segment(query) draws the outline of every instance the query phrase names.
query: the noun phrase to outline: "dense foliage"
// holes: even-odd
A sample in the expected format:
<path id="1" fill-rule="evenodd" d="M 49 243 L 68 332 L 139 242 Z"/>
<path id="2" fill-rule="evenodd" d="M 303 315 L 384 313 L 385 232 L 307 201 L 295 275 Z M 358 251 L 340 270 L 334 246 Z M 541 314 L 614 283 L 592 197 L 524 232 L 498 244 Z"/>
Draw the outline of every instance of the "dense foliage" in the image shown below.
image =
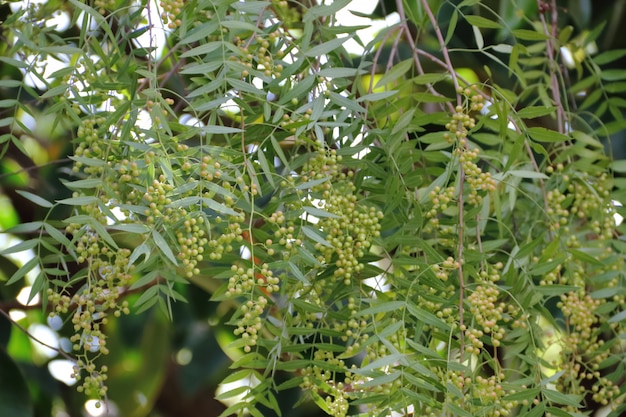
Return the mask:
<path id="1" fill-rule="evenodd" d="M 606 49 L 607 27 L 577 13 L 590 3 L 569 1 L 569 9 L 555 1 L 447 1 L 381 2 L 373 15 L 399 17 L 367 41 L 359 30 L 336 16 L 350 1 L 315 2 L 211 0 L 144 2 L 53 0 L 11 8 L 4 4 L 0 49 L 0 141 L 3 156 L 3 188 L 10 205 L 30 208 L 2 221 L 7 234 L 17 239 L 2 249 L 2 309 L 10 330 L 2 339 L 1 367 L 22 382 L 14 360 L 43 366 L 47 360 L 19 352 L 33 322 L 48 322 L 62 342 L 55 352 L 74 361 L 72 377 L 80 394 L 51 394 L 37 376 L 27 378 L 41 416 L 55 409 L 75 410 L 81 396 L 98 399 L 112 415 L 144 416 L 172 389 L 163 370 L 174 351 L 225 351 L 232 360 L 229 371 L 220 367 L 217 398 L 228 406 L 221 415 L 287 415 L 293 407 L 282 394 L 298 392 L 298 403 L 312 401 L 329 415 L 513 416 L 584 416 L 603 409 L 612 416 L 623 415 L 626 367 L 624 352 L 625 287 L 623 226 L 615 220 L 626 197 L 625 163 L 611 157 L 611 140 L 622 134 L 626 74 L 619 68 L 626 51 Z M 229 330 L 202 347 L 193 322 Z M 33 308 L 12 301 L 23 286 L 42 301 Z M 50 23 L 56 12 L 70 19 L 64 29 Z M 47 144 L 44 168 L 37 168 L 41 144 Z M 144 353 L 144 359 L 124 357 L 124 350 Z M 31 257 L 22 263 L 10 256 L 25 251 Z M 349 53 L 350 42 L 365 51 L 359 56 Z M 198 384 L 188 375 L 179 384 Z M 21 382 L 11 388 L 22 397 Z M 19 320 L 9 310 L 26 312 Z"/>

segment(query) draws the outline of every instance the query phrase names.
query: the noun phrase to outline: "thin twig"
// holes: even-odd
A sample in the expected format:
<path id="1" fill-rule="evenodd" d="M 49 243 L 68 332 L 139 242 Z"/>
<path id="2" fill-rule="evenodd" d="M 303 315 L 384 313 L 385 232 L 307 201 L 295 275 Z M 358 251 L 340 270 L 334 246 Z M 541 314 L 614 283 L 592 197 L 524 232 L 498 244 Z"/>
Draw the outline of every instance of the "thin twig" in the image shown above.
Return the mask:
<path id="1" fill-rule="evenodd" d="M 42 341 L 36 337 L 26 329 L 17 322 L 10 317 L 9 313 L 1 309 L 0 308 L 0 313 L 10 321 L 12 325 L 16 326 L 17 328 L 25 334 L 32 340 L 47 348 L 48 348 L 56 352 L 60 355 L 69 360 L 73 362 L 77 362 L 75 358 L 71 356 L 61 349 L 48 344 Z"/>
<path id="2" fill-rule="evenodd" d="M 544 29 L 544 33 L 548 36 L 546 43 L 552 89 L 553 100 L 557 110 L 557 117 L 558 131 L 563 134 L 566 133 L 566 127 L 565 125 L 566 117 L 561 98 L 560 87 L 557 79 L 556 70 L 558 65 L 555 60 L 555 41 L 557 34 L 557 27 L 558 13 L 556 0 L 552 0 L 550 5 L 551 13 L 551 26 L 549 29 L 547 22 L 543 13 L 539 13 L 539 16 Z M 543 4 L 543 0 L 538 0 L 538 4 Z"/>
<path id="3" fill-rule="evenodd" d="M 464 326 L 464 289 L 465 285 L 463 271 L 464 241 L 464 196 L 465 172 L 462 164 L 459 162 L 459 199 L 458 197 L 459 210 L 457 260 L 459 263 L 458 271 L 459 281 L 459 300 L 458 304 L 459 312 L 459 326 L 461 330 L 459 337 L 460 351 L 460 358 L 462 359 L 464 352 L 464 331 L 462 330 Z M 449 55 L 445 42 L 435 17 L 431 10 L 427 0 L 421 1 L 433 27 L 440 45 L 447 69 L 452 78 L 455 89 L 455 91 L 459 91 L 459 85 L 457 76 Z M 462 106 L 462 99 L 461 95 L 457 93 L 457 105 Z M 463 146 L 467 147 L 467 143 Z"/>
<path id="4" fill-rule="evenodd" d="M 408 26 L 403 4 L 401 0 L 396 0 L 397 10 L 400 17 L 401 27 L 406 36 L 405 37 L 411 48 L 415 64 L 419 74 L 423 76 L 424 72 L 419 57 L 420 54 L 439 62 L 444 69 L 450 71 L 451 65 L 448 65 L 437 58 L 418 48 Z M 430 93 L 436 96 L 443 96 L 437 91 L 436 91 L 431 83 L 427 83 L 426 86 Z M 452 76 L 456 86 L 458 83 L 454 70 L 452 68 Z M 454 111 L 454 107 L 451 103 L 446 103 L 450 110 L 450 111 Z M 435 27 L 437 25 L 433 23 Z"/>
<path id="5" fill-rule="evenodd" d="M 431 10 L 427 0 L 422 0 L 422 3 L 428 15 L 440 45 L 442 49 L 442 53 L 453 82 L 456 91 L 458 91 L 459 87 L 458 79 L 450 58 L 445 42 L 444 38 L 439 27 L 436 19 Z M 461 96 L 457 93 L 457 105 L 462 105 L 462 100 Z"/>

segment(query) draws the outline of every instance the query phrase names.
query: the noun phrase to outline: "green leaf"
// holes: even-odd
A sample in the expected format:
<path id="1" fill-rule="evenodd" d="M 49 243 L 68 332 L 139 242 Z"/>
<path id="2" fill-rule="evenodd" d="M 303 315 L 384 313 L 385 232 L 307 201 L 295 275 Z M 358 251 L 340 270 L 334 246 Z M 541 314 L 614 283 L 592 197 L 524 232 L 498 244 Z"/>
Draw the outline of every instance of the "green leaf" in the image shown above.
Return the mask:
<path id="1" fill-rule="evenodd" d="M 257 1 L 249 0 L 245 2 L 235 2 L 230 4 L 230 7 L 241 12 L 252 14 L 259 14 L 272 4 L 268 1 Z"/>
<path id="2" fill-rule="evenodd" d="M 224 43 L 220 41 L 215 41 L 204 43 L 185 52 L 180 55 L 182 58 L 186 58 L 196 56 L 206 55 L 211 53 L 224 46 Z"/>
<path id="3" fill-rule="evenodd" d="M 502 25 L 499 23 L 483 17 L 475 15 L 466 15 L 464 19 L 473 26 L 480 28 L 493 29 L 502 29 Z"/>
<path id="4" fill-rule="evenodd" d="M 163 237 L 157 230 L 153 230 L 151 235 L 157 248 L 161 251 L 172 264 L 177 265 L 178 262 L 175 256 L 170 247 L 166 241 Z"/>
<path id="5" fill-rule="evenodd" d="M 324 68 L 317 72 L 318 76 L 330 78 L 334 79 L 339 78 L 351 78 L 363 73 L 365 71 L 360 71 L 355 68 L 334 67 L 330 68 Z"/>
<path id="6" fill-rule="evenodd" d="M 337 215 L 318 208 L 310 206 L 304 206 L 304 211 L 309 214 L 319 218 L 341 218 L 341 217 Z"/>
<path id="7" fill-rule="evenodd" d="M 66 248 L 72 253 L 74 248 L 74 246 L 70 241 L 65 235 L 65 234 L 60 231 L 48 223 L 44 223 L 44 227 L 47 233 L 57 242 Z"/>
<path id="8" fill-rule="evenodd" d="M 474 37 L 477 47 L 478 50 L 482 50 L 484 47 L 484 41 L 481 31 L 480 33 L 480 28 L 476 26 L 472 26 L 472 30 L 474 34 Z"/>
<path id="9" fill-rule="evenodd" d="M 41 207 L 46 208 L 50 208 L 54 205 L 43 198 L 27 191 L 21 190 L 15 190 L 15 192 L 28 200 Z"/>
<path id="10" fill-rule="evenodd" d="M 406 306 L 406 303 L 402 301 L 387 301 L 385 302 L 380 302 L 373 306 L 364 309 L 357 312 L 356 315 L 358 316 L 375 315 L 380 313 L 401 310 Z"/>
<path id="11" fill-rule="evenodd" d="M 303 17 L 303 21 L 307 22 L 315 20 L 321 17 L 325 17 L 330 16 L 336 13 L 345 7 L 350 4 L 351 0 L 335 0 L 328 4 L 319 4 L 312 7 L 307 10 Z"/>
<path id="12" fill-rule="evenodd" d="M 35 221 L 29 222 L 19 224 L 8 229 L 3 232 L 11 234 L 17 234 L 35 232 L 33 231 L 40 230 L 43 226 L 43 222 L 39 221 Z"/>
<path id="13" fill-rule="evenodd" d="M 390 91 L 386 91 L 368 94 L 361 96 L 357 99 L 357 102 L 369 101 L 372 102 L 381 100 L 389 98 L 394 96 L 399 92 L 396 90 L 388 90 Z"/>
<path id="14" fill-rule="evenodd" d="M 333 248 L 334 246 L 330 243 L 323 237 L 321 236 L 320 231 L 310 226 L 305 225 L 301 227 L 301 231 L 305 234 L 304 235 L 311 239 L 315 242 L 327 247 Z"/>
<path id="15" fill-rule="evenodd" d="M 118 247 L 116 242 L 115 241 L 108 232 L 103 225 L 94 219 L 91 219 L 90 223 L 89 224 L 101 238 L 102 238 L 112 247 L 117 249 Z"/>
<path id="16" fill-rule="evenodd" d="M 17 106 L 20 104 L 18 100 L 14 99 L 4 99 L 0 100 L 0 108 L 9 108 Z"/>
<path id="17" fill-rule="evenodd" d="M 168 204 L 167 207 L 171 207 L 188 208 L 195 205 L 199 206 L 200 200 L 201 202 L 201 197 L 197 196 L 190 196 L 178 199 L 177 199 Z"/>
<path id="18" fill-rule="evenodd" d="M 29 67 L 28 63 L 12 58 L 4 56 L 0 56 L 0 62 L 4 62 L 8 64 L 17 68 L 27 69 Z"/>
<path id="19" fill-rule="evenodd" d="M 13 88 L 20 87 L 22 86 L 22 82 L 18 80 L 8 79 L 0 79 L 0 87 L 9 88 Z"/>
<path id="20" fill-rule="evenodd" d="M 449 325 L 440 319 L 434 314 L 424 309 L 414 305 L 410 303 L 407 303 L 407 309 L 411 315 L 418 319 L 419 321 L 429 325 L 441 329 L 444 333 L 448 333 L 452 330 Z"/>
<path id="21" fill-rule="evenodd" d="M 617 295 L 623 294 L 625 292 L 624 291 L 623 287 L 608 287 L 606 288 L 600 289 L 592 292 L 590 295 L 591 298 L 596 299 L 604 299 L 611 298 Z"/>
<path id="22" fill-rule="evenodd" d="M 6 283 L 5 285 L 10 285 L 22 279 L 23 277 L 37 266 L 39 265 L 39 258 L 33 257 L 18 269 L 11 277 Z"/>
<path id="23" fill-rule="evenodd" d="M 527 170 L 509 170 L 511 171 L 506 172 L 512 176 L 523 178 L 538 179 L 550 179 L 547 175 L 540 172 L 533 171 Z"/>
<path id="24" fill-rule="evenodd" d="M 320 185 L 329 181 L 329 178 L 324 177 L 326 178 L 321 178 L 313 180 L 308 181 L 300 184 L 297 184 L 294 188 L 297 190 L 308 190 L 318 185 Z"/>
<path id="25" fill-rule="evenodd" d="M 406 357 L 401 353 L 397 352 L 387 356 L 377 359 L 363 367 L 354 371 L 354 373 L 359 374 L 368 374 L 368 371 L 380 369 L 399 362 L 406 361 Z"/>
<path id="26" fill-rule="evenodd" d="M 565 142 L 571 139 L 568 136 L 552 130 L 546 128 L 540 127 L 532 127 L 527 129 L 529 136 L 534 140 L 540 142 Z"/>
<path id="27" fill-rule="evenodd" d="M 147 242 L 143 242 L 136 247 L 135 247 L 129 258 L 128 265 L 135 265 L 137 261 L 142 255 L 146 258 L 144 260 L 146 263 L 149 259 L 151 252 L 150 247 L 145 243 Z M 140 279 L 140 280 L 132 285 L 130 289 L 143 285 L 151 280 L 147 280 L 146 276 L 151 275 L 149 274 Z M 141 282 L 141 284 L 138 283 Z"/>
<path id="28" fill-rule="evenodd" d="M 69 87 L 67 84 L 62 84 L 60 85 L 52 88 L 47 91 L 43 94 L 42 94 L 40 98 L 44 99 L 57 96 L 62 95 L 66 93 Z"/>
<path id="29" fill-rule="evenodd" d="M 600 261 L 597 257 L 585 252 L 584 249 L 578 249 L 568 248 L 568 252 L 572 254 L 575 259 L 594 265 L 603 267 L 604 263 Z"/>
<path id="30" fill-rule="evenodd" d="M 396 372 L 385 373 L 381 375 L 373 377 L 373 378 L 363 383 L 358 384 L 359 388 L 365 389 L 382 385 L 391 383 L 400 377 L 403 374 L 399 371 L 394 371 Z"/>
<path id="31" fill-rule="evenodd" d="M 624 320 L 626 320 L 626 310 L 624 310 L 617 314 L 616 314 L 608 319 L 608 323 L 618 323 Z"/>
<path id="32" fill-rule="evenodd" d="M 79 206 L 83 206 L 90 205 L 96 203 L 101 200 L 97 197 L 93 196 L 82 196 L 78 197 L 75 197 L 58 200 L 57 203 L 66 205 Z"/>
<path id="33" fill-rule="evenodd" d="M 605 80 L 606 81 L 610 81 L 625 80 L 626 78 L 626 74 L 623 70 L 619 69 L 608 69 L 601 71 L 599 74 L 601 79 Z"/>
<path id="34" fill-rule="evenodd" d="M 513 35 L 517 38 L 521 40 L 536 41 L 542 41 L 550 39 L 546 34 L 540 33 L 536 31 L 524 29 L 517 29 L 512 31 Z"/>
<path id="35" fill-rule="evenodd" d="M 330 52 L 334 51 L 343 45 L 347 40 L 352 38 L 355 35 L 345 36 L 347 37 L 333 39 L 316 46 L 308 50 L 304 51 L 304 56 L 311 57 L 318 57 L 326 54 Z"/>
<path id="36" fill-rule="evenodd" d="M 128 224 L 120 224 L 110 225 L 109 228 L 113 230 L 116 230 L 129 233 L 138 234 L 144 234 L 149 233 L 150 229 L 147 225 L 139 223 L 130 223 Z"/>
<path id="37" fill-rule="evenodd" d="M 222 214 L 237 216 L 238 214 L 236 211 L 212 199 L 203 197 L 201 199 L 203 206 Z"/>
<path id="38" fill-rule="evenodd" d="M 226 126 L 213 125 L 204 126 L 199 128 L 200 131 L 206 134 L 233 134 L 242 133 L 242 128 L 237 128 Z"/>
<path id="39" fill-rule="evenodd" d="M 451 415 L 462 417 L 474 417 L 474 415 L 455 404 L 450 402 L 446 402 L 445 407 L 445 409 L 450 411 Z"/>
<path id="40" fill-rule="evenodd" d="M 374 87 L 374 90 L 385 87 L 389 84 L 401 80 L 404 75 L 412 68 L 413 64 L 413 59 L 408 59 L 401 61 L 395 65 L 380 78 Z"/>
<path id="41" fill-rule="evenodd" d="M 262 149 L 260 147 L 257 151 L 257 157 L 262 169 L 263 173 L 264 179 L 268 181 L 272 187 L 276 188 L 273 177 L 273 172 L 268 162 Z"/>
<path id="42" fill-rule="evenodd" d="M 447 80 L 451 78 L 449 74 L 430 73 L 432 74 L 423 74 L 412 78 L 411 81 L 417 85 L 434 84 L 441 81 Z"/>
<path id="43" fill-rule="evenodd" d="M 613 171 L 620 173 L 626 173 L 626 160 L 622 159 L 618 160 L 615 160 L 611 162 L 610 166 Z"/>
<path id="44" fill-rule="evenodd" d="M 458 20 L 458 9 L 454 9 L 454 10 L 450 18 L 445 39 L 444 40 L 444 44 L 447 45 L 454 34 L 455 32 Z"/>
<path id="45" fill-rule="evenodd" d="M 91 178 L 87 179 L 72 181 L 62 181 L 63 185 L 71 189 L 92 189 L 98 187 L 102 185 L 102 180 L 98 178 Z"/>
<path id="46" fill-rule="evenodd" d="M 556 107 L 546 106 L 530 106 L 522 108 L 517 114 L 520 118 L 527 119 L 531 119 L 548 115 L 554 115 L 556 111 Z"/>
<path id="47" fill-rule="evenodd" d="M 565 405 L 570 406 L 575 408 L 579 408 L 582 397 L 576 395 L 566 394 L 553 390 L 549 389 L 545 389 L 541 391 L 548 401 L 561 405 Z"/>
<path id="48" fill-rule="evenodd" d="M 8 248 L 6 248 L 0 251 L 0 255 L 5 255 L 9 254 L 16 253 L 32 249 L 39 244 L 39 240 L 35 239 L 30 240 L 22 241 Z M 34 229 L 37 230 L 39 229 Z"/>
<path id="49" fill-rule="evenodd" d="M 626 49 L 619 49 L 613 50 L 603 52 L 591 59 L 598 65 L 602 65 L 610 63 L 618 60 L 625 56 L 626 56 Z"/>
<path id="50" fill-rule="evenodd" d="M 537 291 L 547 297 L 559 296 L 574 291 L 580 290 L 580 287 L 568 285 L 546 285 L 537 287 Z"/>

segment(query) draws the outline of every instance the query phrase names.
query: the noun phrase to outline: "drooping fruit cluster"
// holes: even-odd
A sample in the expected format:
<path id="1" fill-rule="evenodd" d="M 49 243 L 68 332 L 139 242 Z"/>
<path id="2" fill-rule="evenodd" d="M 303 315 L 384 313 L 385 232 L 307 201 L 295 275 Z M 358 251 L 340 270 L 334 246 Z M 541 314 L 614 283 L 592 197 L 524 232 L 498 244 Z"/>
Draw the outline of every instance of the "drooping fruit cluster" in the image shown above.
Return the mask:
<path id="1" fill-rule="evenodd" d="M 463 147 L 456 147 L 454 154 L 459 157 L 459 161 L 463 169 L 465 180 L 469 188 L 469 192 L 466 194 L 468 203 L 476 206 L 482 204 L 482 197 L 481 192 L 488 191 L 494 191 L 496 187 L 496 183 L 489 172 L 485 172 L 479 167 L 475 161 L 478 159 L 479 151 L 477 147 L 471 150 Z"/>
<path id="2" fill-rule="evenodd" d="M 325 242 L 317 242 L 314 247 L 320 254 L 317 259 L 325 264 L 333 263 L 336 267 L 333 274 L 337 279 L 342 279 L 345 285 L 350 285 L 353 279 L 357 278 L 364 265 L 358 261 L 369 251 L 373 239 L 380 235 L 380 227 L 379 220 L 383 217 L 382 213 L 372 206 L 366 207 L 359 203 L 356 188 L 353 182 L 353 171 L 341 172 L 339 164 L 341 157 L 337 155 L 335 150 L 324 151 L 322 148 L 306 167 L 304 181 L 327 178 L 327 182 L 312 187 L 311 191 L 313 195 L 320 195 L 321 208 L 330 215 L 318 219 L 317 227 L 326 234 Z"/>
<path id="3" fill-rule="evenodd" d="M 346 416 L 349 406 L 347 396 L 347 388 L 352 382 L 352 376 L 349 371 L 341 372 L 345 378 L 343 382 L 337 382 L 338 378 L 338 374 L 337 370 L 342 370 L 346 369 L 346 363 L 341 359 L 337 358 L 333 352 L 320 349 L 315 351 L 312 359 L 321 365 L 312 365 L 305 367 L 302 371 L 303 381 L 301 385 L 302 389 L 313 391 L 317 395 L 322 395 L 325 403 L 331 415 L 335 417 L 342 417 Z"/>
<path id="4" fill-rule="evenodd" d="M 164 24 L 166 24 L 169 29 L 174 29 L 181 26 L 182 22 L 180 18 L 181 13 L 184 6 L 184 0 L 162 0 L 159 5 L 162 9 L 161 18 Z"/>
<path id="5" fill-rule="evenodd" d="M 283 55 L 283 50 L 279 49 L 275 51 L 276 47 L 277 39 L 280 39 L 280 31 L 275 31 L 267 34 L 267 39 L 259 34 L 252 39 L 247 40 L 236 37 L 233 43 L 238 46 L 240 52 L 239 56 L 231 55 L 230 60 L 242 65 L 245 69 L 242 70 L 241 75 L 244 78 L 250 76 L 253 69 L 256 75 L 263 75 L 265 80 L 269 82 L 270 77 L 277 78 L 281 77 L 283 69 L 283 64 L 275 62 L 274 54 L 280 59 Z"/>
<path id="6" fill-rule="evenodd" d="M 482 346 L 482 342 L 473 337 L 475 335 L 470 331 L 480 329 L 481 335 L 489 335 L 491 345 L 495 347 L 500 346 L 501 342 L 505 335 L 507 326 L 506 323 L 512 323 L 519 315 L 518 308 L 514 305 L 504 302 L 502 295 L 497 283 L 501 278 L 497 270 L 502 269 L 502 263 L 496 265 L 488 272 L 484 270 L 480 272 L 479 277 L 478 284 L 467 298 L 472 316 L 475 321 L 471 328 L 466 330 L 466 335 L 472 343 L 466 348 L 470 354 L 476 349 L 480 350 Z"/>

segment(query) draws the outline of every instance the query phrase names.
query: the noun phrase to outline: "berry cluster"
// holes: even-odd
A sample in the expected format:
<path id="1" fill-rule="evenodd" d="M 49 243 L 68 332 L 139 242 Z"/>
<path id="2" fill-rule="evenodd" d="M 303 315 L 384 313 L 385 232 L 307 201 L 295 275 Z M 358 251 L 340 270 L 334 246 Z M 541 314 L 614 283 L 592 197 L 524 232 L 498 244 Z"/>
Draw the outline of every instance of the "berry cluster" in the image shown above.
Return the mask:
<path id="1" fill-rule="evenodd" d="M 76 376 L 86 371 L 82 389 L 96 395 L 106 392 L 103 373 L 94 371 L 93 359 L 108 352 L 104 329 L 110 313 L 116 316 L 129 312 L 128 303 L 119 299 L 131 283 L 135 266 L 130 264 L 132 251 L 117 245 L 116 238 L 108 233 L 108 226 L 118 227 L 139 222 L 150 226 L 152 232 L 147 235 L 138 234 L 150 250 L 167 255 L 160 258 L 170 268 L 181 267 L 187 278 L 200 273 L 199 264 L 206 259 L 216 260 L 233 250 L 233 242 L 241 241 L 243 217 L 235 205 L 243 192 L 258 193 L 255 186 L 240 189 L 237 181 L 224 174 L 222 166 L 231 162 L 220 154 L 210 155 L 203 149 L 192 149 L 173 138 L 146 143 L 146 133 L 133 126 L 128 139 L 136 142 L 136 146 L 123 146 L 116 136 L 120 133 L 114 128 L 107 127 L 108 120 L 103 116 L 84 116 L 77 130 L 77 142 L 73 171 L 86 180 L 99 180 L 93 188 L 77 187 L 73 197 L 79 201 L 83 199 L 89 203 L 76 207 L 78 214 L 66 228 L 67 235 L 72 237 L 77 262 L 85 267 L 88 284 L 71 297 L 64 288 L 50 290 L 47 295 L 54 307 L 54 314 L 70 314 L 75 333 L 70 339 L 80 359 Z M 156 124 L 169 115 L 168 107 L 173 103 L 170 99 L 147 100 L 146 105 Z M 151 238 L 156 233 L 161 239 L 157 242 Z"/>
<path id="2" fill-rule="evenodd" d="M 478 192 L 485 191 L 495 191 L 496 187 L 496 183 L 489 172 L 483 172 L 481 168 L 474 162 L 478 159 L 479 151 L 477 147 L 471 150 L 463 147 L 458 147 L 454 151 L 455 155 L 459 157 L 459 161 L 465 174 L 465 180 L 469 188 L 469 192 L 467 195 L 467 203 L 477 206 L 482 203 L 482 196 Z"/>
<path id="3" fill-rule="evenodd" d="M 429 221 L 427 227 L 427 232 L 439 226 L 439 221 L 438 214 L 448 209 L 449 205 L 453 200 L 455 196 L 455 187 L 451 186 L 447 187 L 443 190 L 439 186 L 435 186 L 429 193 L 429 198 L 432 204 L 430 210 L 426 211 L 425 216 Z"/>
<path id="4" fill-rule="evenodd" d="M 174 29 L 181 26 L 182 22 L 179 17 L 183 8 L 184 4 L 184 0 L 162 0 L 159 4 L 162 9 L 161 18 L 164 24 L 167 24 L 168 29 Z"/>
<path id="5" fill-rule="evenodd" d="M 73 235 L 77 241 L 78 263 L 88 263 L 87 279 L 88 283 L 71 297 L 63 290 L 55 292 L 51 287 L 47 291 L 47 296 L 54 309 L 50 314 L 51 317 L 60 314 L 70 314 L 74 332 L 70 339 L 73 349 L 79 358 L 73 377 L 80 380 L 82 369 L 88 373 L 79 389 L 101 398 L 107 392 L 104 385 L 106 369 L 97 372 L 93 362 L 98 356 L 108 354 L 107 337 L 102 328 L 107 325 L 109 312 L 118 317 L 122 314 L 130 314 L 128 302 L 119 300 L 123 291 L 130 283 L 134 266 L 128 263 L 131 251 L 125 248 L 113 249 L 96 234 L 83 225 L 71 224 L 67 228 L 68 233 Z"/>
<path id="6" fill-rule="evenodd" d="M 594 311 L 602 304 L 602 299 L 594 299 L 588 294 L 582 294 L 578 292 L 569 292 L 561 296 L 561 300 L 557 305 L 562 311 L 565 318 L 568 332 L 563 337 L 563 354 L 568 355 L 578 354 L 597 353 L 589 360 L 599 363 L 608 357 L 608 351 L 601 352 L 600 346 L 603 344 L 602 340 L 598 340 L 598 336 L 595 330 L 600 320 Z"/>
<path id="7" fill-rule="evenodd" d="M 95 0 L 94 5 L 96 9 L 99 13 L 103 15 L 112 10 L 116 7 L 116 1 L 114 0 Z"/>
<path id="8" fill-rule="evenodd" d="M 238 312 L 242 315 L 236 322 L 236 328 L 233 333 L 237 336 L 240 336 L 243 343 L 243 348 L 246 353 L 250 352 L 257 343 L 258 335 L 263 326 L 261 317 L 267 305 L 268 301 L 264 296 L 260 296 L 255 299 L 251 299 L 242 304 Z"/>
<path id="9" fill-rule="evenodd" d="M 351 385 L 353 376 L 347 369 L 343 360 L 335 357 L 333 353 L 325 350 L 320 349 L 315 351 L 313 361 L 323 362 L 328 366 L 309 365 L 302 370 L 303 381 L 300 386 L 306 390 L 314 390 L 323 389 L 324 400 L 331 416 L 336 417 L 343 417 L 347 415 L 349 405 L 348 403 L 346 386 Z M 345 377 L 344 382 L 337 382 L 337 374 L 336 369 L 344 370 Z"/>
<path id="10" fill-rule="evenodd" d="M 268 264 L 263 264 L 256 267 L 257 271 L 252 267 L 245 269 L 241 266 L 233 265 L 231 267 L 232 274 L 229 279 L 228 284 L 228 291 L 230 295 L 240 295 L 252 293 L 255 288 L 262 288 L 267 294 L 280 291 L 279 284 L 281 280 L 277 277 L 273 276 L 273 271 L 270 269 Z"/>
<path id="11" fill-rule="evenodd" d="M 328 177 L 331 181 L 312 187 L 312 193 L 320 193 L 324 208 L 330 215 L 319 220 L 317 227 L 327 234 L 326 239 L 328 245 L 319 242 L 315 244 L 315 249 L 320 253 L 318 260 L 324 263 L 335 263 L 334 277 L 343 280 L 345 285 L 350 285 L 353 279 L 365 266 L 358 261 L 369 251 L 372 240 L 380 235 L 380 226 L 379 221 L 383 216 L 382 212 L 378 211 L 373 207 L 365 207 L 359 204 L 355 186 L 352 181 L 353 171 L 341 172 L 338 164 L 341 160 L 334 149 L 327 152 L 321 150 L 314 159 L 309 162 L 303 181 Z"/>
<path id="12" fill-rule="evenodd" d="M 455 396 L 450 396 L 450 400 L 468 411 L 473 411 L 482 415 L 490 417 L 505 417 L 511 414 L 512 410 L 520 404 L 517 400 L 509 400 L 505 397 L 515 394 L 516 390 L 508 390 L 503 387 L 503 383 L 505 376 L 502 372 L 486 377 L 477 375 L 473 378 L 457 371 L 447 371 L 446 379 L 465 395 L 462 399 Z M 431 413 L 432 416 L 436 415 Z"/>
<path id="13" fill-rule="evenodd" d="M 239 56 L 231 56 L 229 60 L 242 64 L 246 69 L 241 72 L 241 76 L 245 78 L 251 75 L 250 71 L 253 70 L 259 71 L 259 75 L 263 75 L 268 80 L 271 78 L 280 78 L 283 70 L 283 64 L 275 62 L 274 54 L 279 58 L 283 57 L 283 52 L 280 48 L 275 52 L 273 52 L 282 34 L 278 31 L 273 31 L 267 35 L 267 40 L 260 34 L 254 37 L 253 42 L 235 37 L 233 43 L 238 46 L 240 52 Z"/>

